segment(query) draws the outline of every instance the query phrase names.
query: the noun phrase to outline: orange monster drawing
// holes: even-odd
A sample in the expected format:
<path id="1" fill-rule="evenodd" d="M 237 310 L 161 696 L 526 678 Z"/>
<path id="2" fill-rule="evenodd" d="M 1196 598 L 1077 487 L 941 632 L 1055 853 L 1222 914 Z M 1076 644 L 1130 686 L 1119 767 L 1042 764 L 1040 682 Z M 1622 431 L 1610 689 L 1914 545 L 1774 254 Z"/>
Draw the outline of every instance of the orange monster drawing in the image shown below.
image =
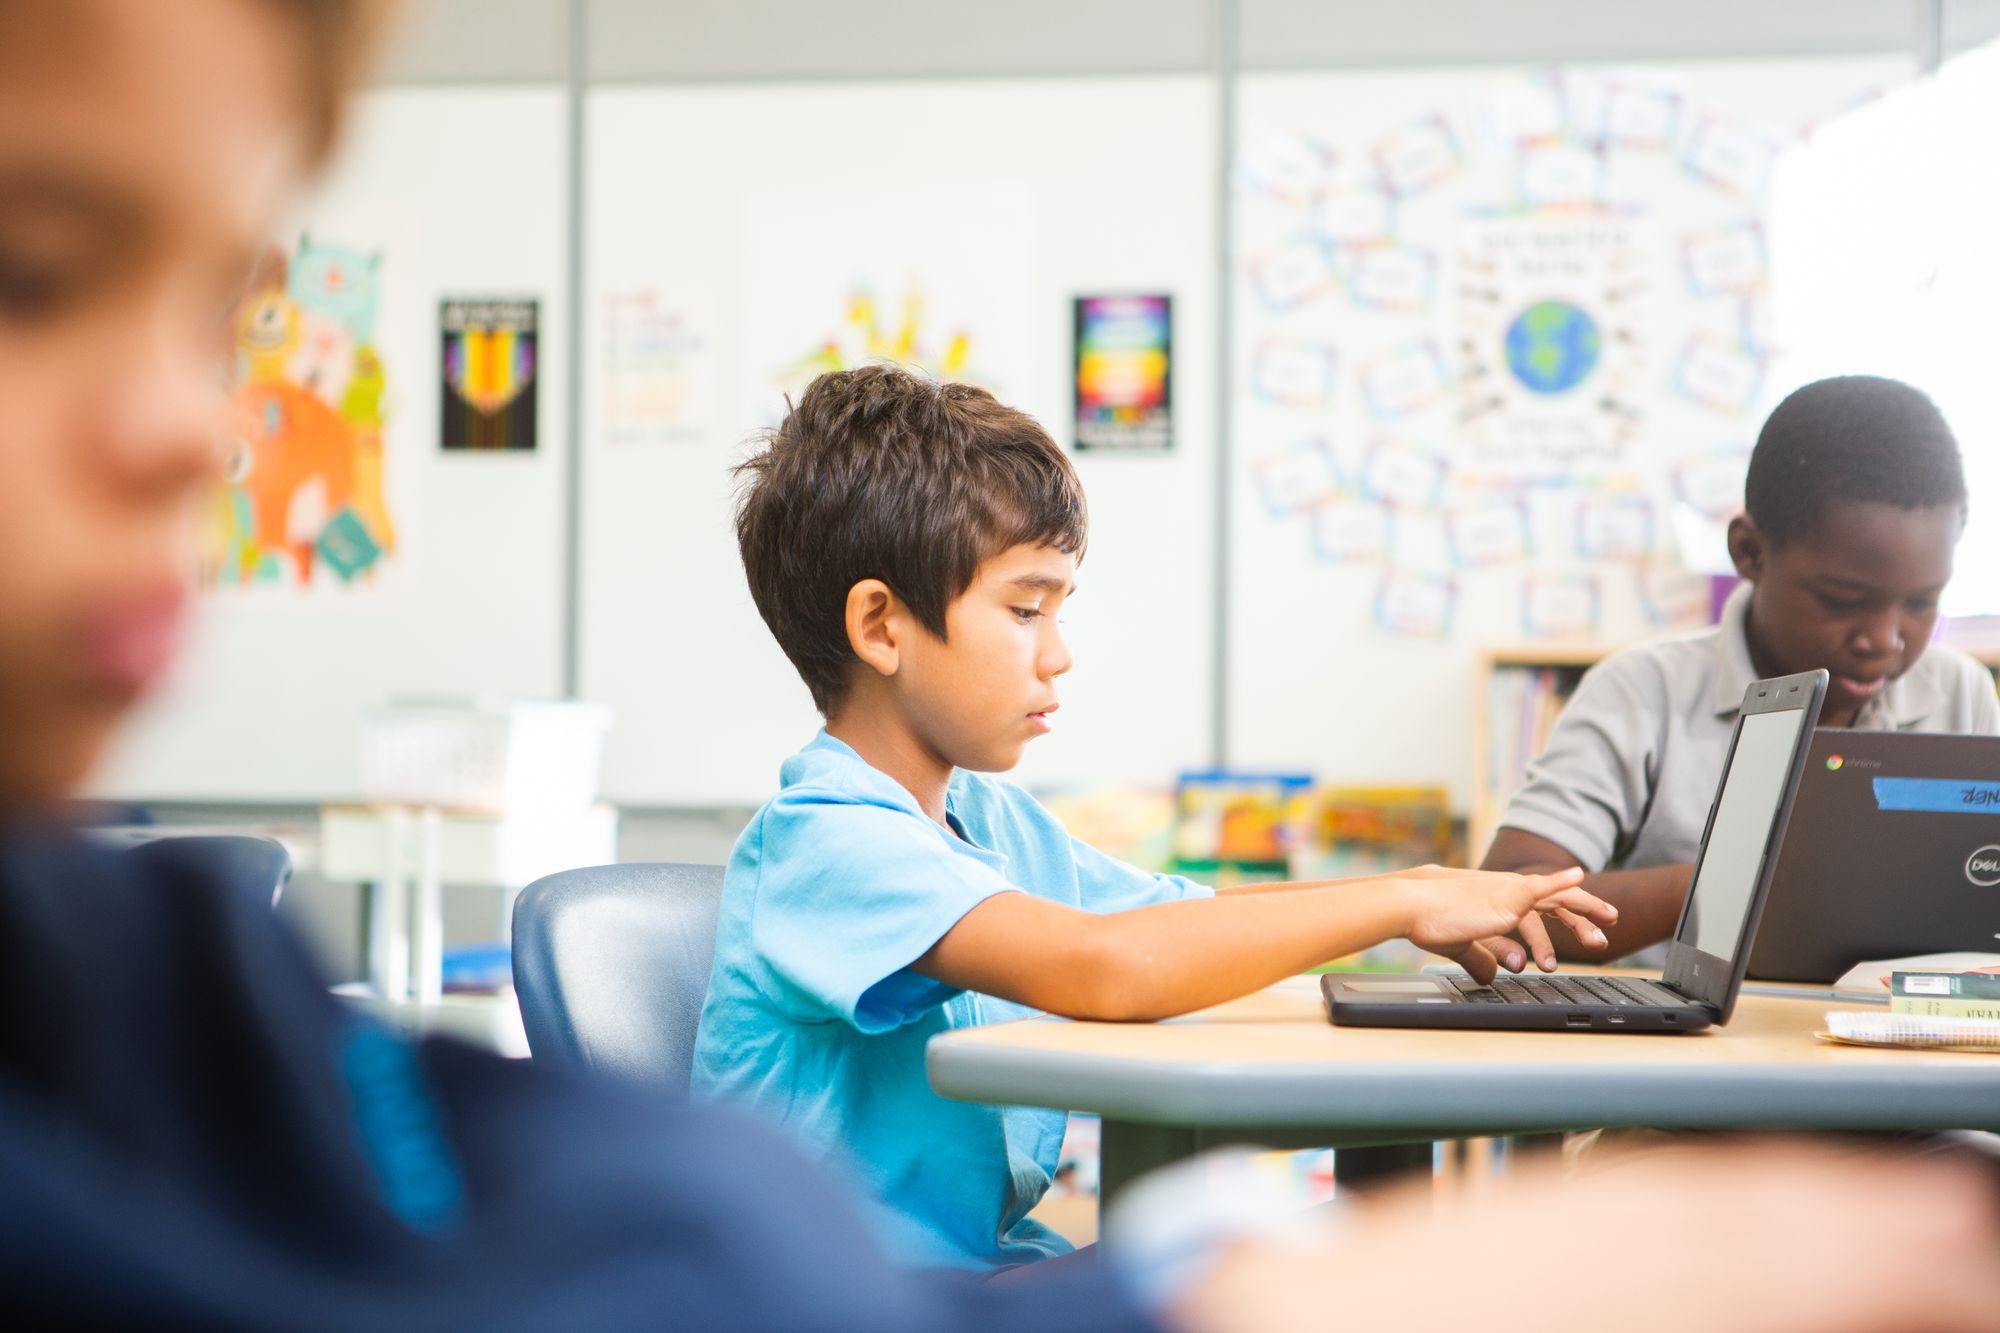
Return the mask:
<path id="1" fill-rule="evenodd" d="M 267 257 L 237 314 L 236 436 L 223 486 L 205 510 L 200 544 L 201 572 L 205 583 L 273 583 L 309 586 L 322 565 L 345 583 L 366 575 L 397 544 L 384 489 L 383 408 L 386 380 L 374 340 L 378 259 L 303 239 L 291 263 L 276 251 Z"/>

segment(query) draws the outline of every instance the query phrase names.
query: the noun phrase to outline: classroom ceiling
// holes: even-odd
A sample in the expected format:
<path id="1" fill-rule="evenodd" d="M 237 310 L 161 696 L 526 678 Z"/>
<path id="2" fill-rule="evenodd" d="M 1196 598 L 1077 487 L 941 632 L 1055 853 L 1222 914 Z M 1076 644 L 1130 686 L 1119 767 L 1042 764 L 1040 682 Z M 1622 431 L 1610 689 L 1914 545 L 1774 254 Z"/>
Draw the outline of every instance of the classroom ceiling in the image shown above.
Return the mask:
<path id="1" fill-rule="evenodd" d="M 1190 72 L 1217 66 L 1219 14 L 1233 11 L 1236 65 L 1248 70 L 1563 61 L 1754 57 L 1921 51 L 1935 9 L 1947 54 L 2000 36 L 2000 0 L 1532 0 L 1011 0 L 1007 5 L 950 0 L 584 0 L 586 57 L 592 82 L 675 82 Z M 383 81 L 397 84 L 561 81 L 569 68 L 571 0 L 414 0 Z"/>

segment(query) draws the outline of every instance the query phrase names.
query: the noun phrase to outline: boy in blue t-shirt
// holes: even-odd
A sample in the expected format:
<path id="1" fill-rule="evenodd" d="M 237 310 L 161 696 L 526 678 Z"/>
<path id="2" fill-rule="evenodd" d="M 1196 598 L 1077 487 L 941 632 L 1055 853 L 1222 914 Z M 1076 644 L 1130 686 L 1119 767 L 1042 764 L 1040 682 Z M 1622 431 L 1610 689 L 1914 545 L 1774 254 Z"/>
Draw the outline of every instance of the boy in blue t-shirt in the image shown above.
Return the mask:
<path id="1" fill-rule="evenodd" d="M 821 376 L 747 464 L 736 526 L 754 601 L 827 719 L 823 732 L 781 768 L 782 790 L 753 817 L 732 854 L 693 1070 L 698 1093 L 747 1103 L 782 1123 L 821 1158 L 846 1161 L 868 1186 L 893 1253 L 913 1264 L 991 1269 L 1042 1259 L 1070 1247 L 1026 1215 L 1049 1186 L 1064 1126 L 1061 1112 L 955 1103 L 931 1092 L 923 1048 L 933 1033 L 1041 1011 L 1088 1019 L 1153 1020 L 1217 1004 L 1347 953 L 1400 936 L 1458 960 L 1483 979 L 1526 963 L 1521 944 L 1504 943 L 1498 958 L 1476 941 L 1513 932 L 1552 970 L 1543 912 L 1591 941 L 1616 914 L 1575 885 L 1581 871 L 1526 876 L 1428 868 L 1351 882 L 1248 886 L 1218 893 L 1179 877 L 1148 874 L 1085 847 L 1022 790 L 985 774 L 1010 770 L 1057 710 L 1056 680 L 1072 663 L 1057 623 L 1085 545 L 1085 498 L 1067 458 L 1035 421 L 980 390 L 881 366 Z"/>

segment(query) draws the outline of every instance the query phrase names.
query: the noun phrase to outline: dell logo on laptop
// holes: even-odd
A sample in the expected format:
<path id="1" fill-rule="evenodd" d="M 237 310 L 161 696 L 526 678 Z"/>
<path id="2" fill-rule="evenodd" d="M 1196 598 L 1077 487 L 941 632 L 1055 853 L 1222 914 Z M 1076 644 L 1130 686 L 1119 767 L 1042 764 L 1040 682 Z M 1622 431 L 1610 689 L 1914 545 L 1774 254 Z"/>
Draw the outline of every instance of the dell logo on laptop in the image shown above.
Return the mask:
<path id="1" fill-rule="evenodd" d="M 2000 886 L 2000 845 L 1990 845 L 1979 848 L 1971 854 L 1965 866 L 1965 874 L 1970 882 L 1981 887 Z"/>

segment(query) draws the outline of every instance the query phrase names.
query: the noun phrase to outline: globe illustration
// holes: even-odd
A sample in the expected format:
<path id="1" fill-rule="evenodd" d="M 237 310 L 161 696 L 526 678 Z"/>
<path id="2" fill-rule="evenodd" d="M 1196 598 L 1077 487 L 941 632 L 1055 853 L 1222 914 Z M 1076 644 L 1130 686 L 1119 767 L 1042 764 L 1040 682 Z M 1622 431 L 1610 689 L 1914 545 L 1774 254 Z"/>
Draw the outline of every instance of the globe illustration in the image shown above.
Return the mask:
<path id="1" fill-rule="evenodd" d="M 1510 323 L 1503 342 L 1510 371 L 1525 388 L 1538 394 L 1555 395 L 1573 389 L 1589 375 L 1600 359 L 1601 341 L 1596 324 L 1584 310 L 1566 301 L 1546 300 L 1528 306 Z"/>

